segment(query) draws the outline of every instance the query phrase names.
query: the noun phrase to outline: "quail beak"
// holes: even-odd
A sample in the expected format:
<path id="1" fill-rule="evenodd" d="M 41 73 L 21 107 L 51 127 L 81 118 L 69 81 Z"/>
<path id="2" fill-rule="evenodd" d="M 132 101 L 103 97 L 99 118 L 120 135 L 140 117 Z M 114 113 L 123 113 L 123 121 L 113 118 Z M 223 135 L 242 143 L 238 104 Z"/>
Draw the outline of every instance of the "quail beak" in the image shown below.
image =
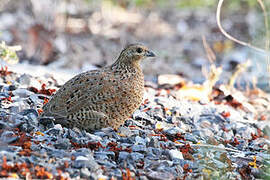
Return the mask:
<path id="1" fill-rule="evenodd" d="M 153 52 L 146 50 L 145 55 L 147 57 L 155 57 L 156 56 Z"/>

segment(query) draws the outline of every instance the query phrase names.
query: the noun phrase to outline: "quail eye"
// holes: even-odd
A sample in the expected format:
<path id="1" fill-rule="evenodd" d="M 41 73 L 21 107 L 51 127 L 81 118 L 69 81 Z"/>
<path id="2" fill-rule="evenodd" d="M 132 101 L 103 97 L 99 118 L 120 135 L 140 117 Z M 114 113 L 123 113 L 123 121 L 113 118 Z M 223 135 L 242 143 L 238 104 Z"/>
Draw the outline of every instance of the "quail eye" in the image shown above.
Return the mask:
<path id="1" fill-rule="evenodd" d="M 136 49 L 137 53 L 142 53 L 143 49 L 142 48 L 138 48 Z"/>

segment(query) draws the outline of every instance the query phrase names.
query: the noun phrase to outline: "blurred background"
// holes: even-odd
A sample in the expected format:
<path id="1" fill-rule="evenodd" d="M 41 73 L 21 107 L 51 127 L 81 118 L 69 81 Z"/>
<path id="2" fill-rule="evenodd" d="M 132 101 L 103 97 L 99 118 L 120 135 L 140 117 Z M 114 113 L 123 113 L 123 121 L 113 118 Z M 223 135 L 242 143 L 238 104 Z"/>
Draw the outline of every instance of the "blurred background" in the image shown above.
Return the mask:
<path id="1" fill-rule="evenodd" d="M 144 61 L 142 66 L 147 80 L 155 80 L 158 74 L 180 74 L 197 82 L 202 82 L 204 78 L 202 71 L 202 67 L 208 68 L 210 64 L 201 38 L 204 37 L 209 46 L 213 51 L 216 57 L 215 63 L 217 66 L 222 65 L 224 72 L 221 80 L 226 81 L 238 64 L 250 59 L 252 64 L 247 73 L 248 76 L 242 76 L 242 80 L 248 81 L 255 76 L 262 85 L 268 84 L 266 56 L 251 49 L 234 43 L 226 38 L 217 27 L 216 16 L 217 0 L 102 0 L 0 0 L 0 41 L 4 41 L 9 45 L 21 45 L 22 49 L 18 54 L 20 64 L 40 65 L 55 69 L 67 69 L 79 72 L 109 65 L 116 59 L 123 47 L 130 43 L 140 43 L 144 44 L 154 51 L 159 57 Z M 256 0 L 226 0 L 222 8 L 221 23 L 227 32 L 238 39 L 247 42 L 264 49 L 266 39 L 266 31 L 264 24 L 263 12 Z M 270 8 L 270 1 L 263 1 L 268 9 Z"/>

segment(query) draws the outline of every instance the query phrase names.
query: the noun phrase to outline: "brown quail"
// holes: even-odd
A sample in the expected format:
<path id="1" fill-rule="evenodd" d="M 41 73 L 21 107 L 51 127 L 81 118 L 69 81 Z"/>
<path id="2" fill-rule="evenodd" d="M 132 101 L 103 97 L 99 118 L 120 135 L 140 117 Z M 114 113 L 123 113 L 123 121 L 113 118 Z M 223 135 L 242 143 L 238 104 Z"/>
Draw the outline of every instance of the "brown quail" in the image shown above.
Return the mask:
<path id="1" fill-rule="evenodd" d="M 58 123 L 70 128 L 76 127 L 87 131 L 91 131 L 110 126 L 110 127 L 117 128 L 139 107 L 143 99 L 144 89 L 144 77 L 139 62 L 146 57 L 155 57 L 154 53 L 148 50 L 148 48 L 142 45 L 137 44 L 133 44 L 126 47 L 120 54 L 117 60 L 111 65 L 98 70 L 87 71 L 74 77 L 64 84 L 43 108 L 43 112 L 41 116 L 49 116 L 54 117 L 56 123 Z"/>

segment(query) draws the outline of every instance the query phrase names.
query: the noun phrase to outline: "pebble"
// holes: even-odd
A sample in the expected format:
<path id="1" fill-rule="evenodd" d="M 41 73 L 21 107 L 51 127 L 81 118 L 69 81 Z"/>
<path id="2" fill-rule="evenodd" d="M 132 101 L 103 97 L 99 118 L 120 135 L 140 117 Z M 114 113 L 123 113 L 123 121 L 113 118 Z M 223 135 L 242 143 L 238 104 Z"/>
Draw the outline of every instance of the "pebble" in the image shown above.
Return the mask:
<path id="1" fill-rule="evenodd" d="M 184 133 L 184 132 L 181 128 L 177 127 L 174 127 L 170 128 L 166 130 L 165 129 L 165 133 L 172 136 L 177 134 L 180 133 Z"/>
<path id="2" fill-rule="evenodd" d="M 145 146 L 143 145 L 133 145 L 132 147 L 132 151 L 135 152 L 142 152 L 140 153 L 145 152 L 147 151 L 147 150 Z"/>
<path id="3" fill-rule="evenodd" d="M 9 144 L 14 142 L 18 140 L 18 139 L 17 135 L 16 137 L 13 131 L 4 131 L 1 136 L 0 138 L 1 142 L 3 142 Z"/>
<path id="4" fill-rule="evenodd" d="M 146 143 L 147 143 L 151 140 L 147 137 L 148 138 L 143 138 L 139 136 L 136 136 L 135 139 L 135 144 L 144 145 L 145 147 Z"/>
<path id="5" fill-rule="evenodd" d="M 71 146 L 70 140 L 66 138 L 62 139 L 61 137 L 59 140 L 58 138 L 54 145 L 55 148 L 58 149 L 69 149 Z"/>
<path id="6" fill-rule="evenodd" d="M 123 151 L 122 150 L 119 154 L 119 161 L 122 161 L 127 159 L 130 153 Z"/>
<path id="7" fill-rule="evenodd" d="M 122 136 L 127 136 L 128 137 L 132 135 L 132 133 L 130 129 L 126 127 L 120 127 L 118 130 L 120 134 L 124 135 Z"/>
<path id="8" fill-rule="evenodd" d="M 144 155 L 140 153 L 136 152 L 132 152 L 130 155 L 132 159 L 132 160 L 136 161 L 140 160 L 144 158 Z"/>
<path id="9" fill-rule="evenodd" d="M 88 178 L 91 174 L 91 172 L 87 169 L 89 168 L 82 168 L 80 169 L 81 177 L 84 178 Z"/>
<path id="10" fill-rule="evenodd" d="M 161 74 L 163 75 L 159 75 L 158 78 L 158 84 L 161 85 L 169 84 L 170 85 L 174 85 L 182 83 L 186 82 L 185 81 L 181 76 L 172 74 Z"/>
<path id="11" fill-rule="evenodd" d="M 77 168 L 83 168 L 85 167 L 91 169 L 91 171 L 96 171 L 99 167 L 99 165 L 97 164 L 92 156 L 85 157 L 83 156 L 78 156 L 75 161 L 74 163 L 74 167 Z"/>
<path id="12" fill-rule="evenodd" d="M 182 154 L 179 150 L 175 149 L 171 149 L 173 150 L 169 150 L 169 155 L 171 159 L 171 160 L 178 159 L 184 159 Z"/>
<path id="13" fill-rule="evenodd" d="M 27 74 L 23 74 L 16 80 L 22 85 L 24 85 L 29 86 L 31 81 L 31 76 Z"/>
<path id="14" fill-rule="evenodd" d="M 30 97 L 28 96 L 35 94 L 33 92 L 29 91 L 26 89 L 17 89 L 13 91 L 12 92 L 14 96 L 19 96 L 21 98 L 25 98 Z"/>
<path id="15" fill-rule="evenodd" d="M 115 157 L 115 153 L 111 151 L 107 152 L 95 152 L 94 157 L 99 160 L 112 159 L 116 158 Z"/>
<path id="16" fill-rule="evenodd" d="M 173 174 L 172 174 L 168 172 L 159 172 L 153 171 L 148 174 L 147 175 L 148 178 L 158 180 L 166 180 L 164 179 L 169 180 L 173 180 L 174 178 Z"/>

